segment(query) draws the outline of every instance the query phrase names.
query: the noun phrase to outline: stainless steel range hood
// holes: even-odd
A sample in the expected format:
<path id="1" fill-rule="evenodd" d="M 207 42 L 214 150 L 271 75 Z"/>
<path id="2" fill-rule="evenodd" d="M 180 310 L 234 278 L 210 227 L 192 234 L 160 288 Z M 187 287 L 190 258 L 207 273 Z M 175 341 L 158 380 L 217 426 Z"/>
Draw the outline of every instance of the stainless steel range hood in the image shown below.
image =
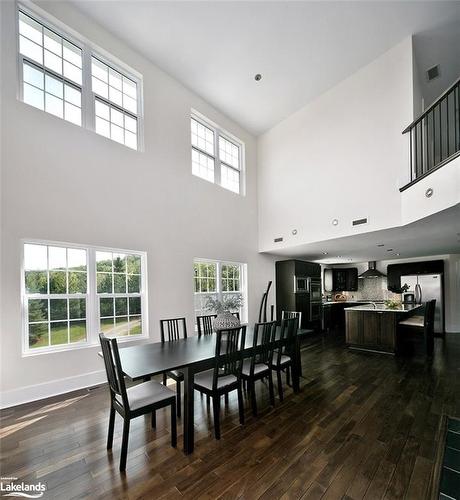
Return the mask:
<path id="1" fill-rule="evenodd" d="M 369 262 L 368 263 L 368 269 L 364 272 L 357 277 L 359 278 L 379 278 L 386 277 L 386 275 L 376 269 L 376 261 L 371 261 Z"/>

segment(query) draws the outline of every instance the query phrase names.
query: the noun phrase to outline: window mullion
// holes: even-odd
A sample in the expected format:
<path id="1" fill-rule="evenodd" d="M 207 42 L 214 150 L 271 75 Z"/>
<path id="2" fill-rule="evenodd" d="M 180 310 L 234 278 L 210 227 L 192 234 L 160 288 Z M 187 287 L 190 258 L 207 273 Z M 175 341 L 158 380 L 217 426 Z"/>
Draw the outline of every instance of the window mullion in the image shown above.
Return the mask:
<path id="1" fill-rule="evenodd" d="M 99 342 L 97 337 L 98 331 L 98 305 L 96 289 L 96 273 L 95 250 L 92 248 L 88 248 L 87 252 L 88 258 L 88 266 L 87 273 L 88 279 L 87 310 L 86 314 L 87 322 L 87 341 L 92 344 Z"/>
<path id="2" fill-rule="evenodd" d="M 219 152 L 219 147 L 220 135 L 218 130 L 214 128 L 215 140 L 214 142 L 215 144 L 214 154 L 215 158 L 215 183 L 219 185 L 221 185 L 221 164 Z"/>
<path id="3" fill-rule="evenodd" d="M 82 121 L 84 127 L 93 131 L 95 130 L 95 105 L 92 92 L 91 79 L 91 56 L 92 56 L 90 48 L 85 44 L 82 48 Z"/>

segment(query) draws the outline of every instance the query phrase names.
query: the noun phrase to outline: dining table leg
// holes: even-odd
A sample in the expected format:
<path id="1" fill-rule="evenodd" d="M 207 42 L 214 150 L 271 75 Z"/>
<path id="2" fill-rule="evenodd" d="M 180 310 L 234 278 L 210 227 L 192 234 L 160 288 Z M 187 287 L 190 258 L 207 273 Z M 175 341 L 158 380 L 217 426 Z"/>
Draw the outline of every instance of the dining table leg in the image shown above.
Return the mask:
<path id="1" fill-rule="evenodd" d="M 184 367 L 182 371 L 184 375 L 184 393 L 183 432 L 183 445 L 185 454 L 191 454 L 194 449 L 194 371 L 189 367 Z"/>

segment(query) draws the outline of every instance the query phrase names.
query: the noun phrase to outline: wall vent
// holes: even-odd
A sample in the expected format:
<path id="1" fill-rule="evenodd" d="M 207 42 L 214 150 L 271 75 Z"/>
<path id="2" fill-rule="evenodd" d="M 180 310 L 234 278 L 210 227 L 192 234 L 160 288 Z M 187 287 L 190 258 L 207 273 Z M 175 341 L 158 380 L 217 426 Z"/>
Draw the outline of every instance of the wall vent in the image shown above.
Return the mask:
<path id="1" fill-rule="evenodd" d="M 440 75 L 440 70 L 439 65 L 435 65 L 427 70 L 426 73 L 428 82 L 429 81 L 431 81 L 439 77 Z"/>
<path id="2" fill-rule="evenodd" d="M 283 237 L 277 237 L 279 238 L 275 238 L 274 241 L 276 243 L 281 242 L 283 241 Z"/>
<path id="3" fill-rule="evenodd" d="M 367 218 L 362 218 L 353 220 L 352 222 L 352 226 L 356 226 L 369 223 L 368 222 L 368 218 L 366 217 Z"/>

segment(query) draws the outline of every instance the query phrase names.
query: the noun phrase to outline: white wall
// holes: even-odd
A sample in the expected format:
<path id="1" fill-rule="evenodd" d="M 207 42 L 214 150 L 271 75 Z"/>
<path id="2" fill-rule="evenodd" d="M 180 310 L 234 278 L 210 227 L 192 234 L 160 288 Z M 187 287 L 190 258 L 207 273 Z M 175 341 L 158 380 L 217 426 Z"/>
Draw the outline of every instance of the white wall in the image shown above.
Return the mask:
<path id="1" fill-rule="evenodd" d="M 435 255 L 415 258 L 387 260 L 377 261 L 376 268 L 383 273 L 387 275 L 387 266 L 391 264 L 399 264 L 407 262 L 414 262 L 440 260 L 444 260 L 444 274 L 445 326 L 446 332 L 453 333 L 460 333 L 460 254 L 450 254 L 448 255 Z M 359 275 L 368 268 L 368 262 L 362 263 L 344 265 L 324 266 L 333 268 L 348 267 L 357 267 Z M 354 294 L 357 299 L 357 292 L 345 292 L 351 298 Z M 382 299 L 387 297 L 382 293 Z M 373 297 L 358 297 L 361 298 L 375 298 Z"/>
<path id="2" fill-rule="evenodd" d="M 91 384 L 104 379 L 102 361 L 97 357 L 97 347 L 23 358 L 21 354 L 20 238 L 34 238 L 142 250 L 148 252 L 150 338 L 159 339 L 158 319 L 186 314 L 190 330 L 193 324 L 192 262 L 196 256 L 248 263 L 249 321 L 255 321 L 260 300 L 267 282 L 274 274 L 273 257 L 258 255 L 256 179 L 256 147 L 254 138 L 178 83 L 63 2 L 49 2 L 45 8 L 58 18 L 144 75 L 145 127 L 145 153 L 135 152 L 93 133 L 26 105 L 17 100 L 15 19 L 14 2 L 2 2 L 2 143 L 2 257 L 1 388 L 4 406 Z M 246 196 L 239 196 L 193 176 L 191 172 L 190 127 L 189 119 L 192 106 L 244 141 L 246 148 Z"/>
<path id="3" fill-rule="evenodd" d="M 400 133 L 413 119 L 412 39 L 408 38 L 372 62 L 260 137 L 258 143 L 259 248 L 264 252 L 297 245 L 397 226 L 401 224 L 401 205 L 399 187 L 408 182 L 409 164 L 409 146 L 407 138 Z M 351 228 L 351 219 L 369 216 L 369 225 Z M 284 242 L 275 244 L 272 239 L 283 236 Z M 339 218 L 339 226 L 330 225 L 333 218 Z M 290 233 L 294 227 L 297 231 L 296 237 Z"/>

